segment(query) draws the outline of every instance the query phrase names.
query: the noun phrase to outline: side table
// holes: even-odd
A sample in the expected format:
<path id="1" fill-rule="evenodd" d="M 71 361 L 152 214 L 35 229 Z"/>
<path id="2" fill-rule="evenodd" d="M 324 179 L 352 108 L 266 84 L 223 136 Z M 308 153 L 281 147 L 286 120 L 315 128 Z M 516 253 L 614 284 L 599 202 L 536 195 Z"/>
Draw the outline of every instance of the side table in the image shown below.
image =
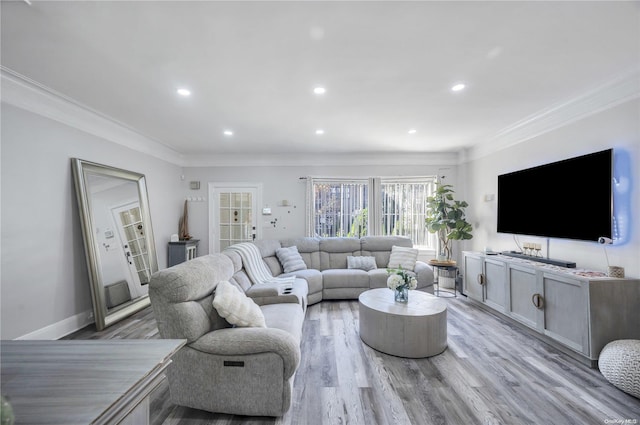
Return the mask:
<path id="1" fill-rule="evenodd" d="M 458 288 L 457 287 L 457 273 L 458 269 L 456 261 L 445 261 L 431 260 L 427 263 L 432 266 L 434 270 L 434 295 L 441 297 L 457 297 Z M 448 276 L 445 277 L 452 277 L 454 280 L 454 286 L 453 291 L 442 289 L 440 287 L 439 280 L 441 272 L 445 272 Z"/>
<path id="2" fill-rule="evenodd" d="M 184 240 L 176 242 L 169 242 L 168 261 L 168 267 L 170 267 L 183 262 L 191 260 L 197 257 L 197 250 L 199 243 L 199 239 L 191 239 L 189 240 Z"/>

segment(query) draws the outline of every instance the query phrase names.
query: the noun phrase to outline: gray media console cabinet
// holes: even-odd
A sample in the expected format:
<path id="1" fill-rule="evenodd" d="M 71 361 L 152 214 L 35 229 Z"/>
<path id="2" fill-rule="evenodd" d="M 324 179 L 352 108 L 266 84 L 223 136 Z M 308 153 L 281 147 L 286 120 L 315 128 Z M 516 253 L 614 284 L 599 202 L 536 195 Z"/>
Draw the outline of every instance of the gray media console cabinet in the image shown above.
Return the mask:
<path id="1" fill-rule="evenodd" d="M 620 339 L 640 339 L 640 309 L 637 304 L 640 299 L 640 280 L 600 277 L 588 272 L 498 255 L 487 255 L 476 252 L 464 252 L 464 286 L 467 296 L 481 305 L 533 331 L 533 334 L 573 357 L 593 367 L 597 367 L 597 360 L 601 350 L 609 342 Z"/>

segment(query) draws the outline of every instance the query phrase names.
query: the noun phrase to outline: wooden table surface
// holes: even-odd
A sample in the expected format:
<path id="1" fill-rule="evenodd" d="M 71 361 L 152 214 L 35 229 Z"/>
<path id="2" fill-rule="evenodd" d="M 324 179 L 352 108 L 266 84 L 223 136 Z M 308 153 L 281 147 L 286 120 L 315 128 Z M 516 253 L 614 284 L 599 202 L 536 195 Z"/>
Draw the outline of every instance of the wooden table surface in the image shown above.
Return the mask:
<path id="1" fill-rule="evenodd" d="M 121 409 L 145 396 L 145 390 L 170 362 L 170 357 L 185 344 L 185 340 L 73 340 L 35 341 L 20 340 L 16 341 L 4 341 L 0 342 L 1 384 L 2 395 L 10 400 L 17 424 L 78 424 L 111 423 L 113 418 L 127 414 Z"/>
<path id="2" fill-rule="evenodd" d="M 359 302 L 367 307 L 387 314 L 403 316 L 431 316 L 442 312 L 446 310 L 446 303 L 440 300 L 435 296 L 431 294 L 416 290 L 409 290 L 409 303 L 399 303 L 394 300 L 394 291 L 387 288 L 378 288 L 363 292 L 359 297 Z"/>

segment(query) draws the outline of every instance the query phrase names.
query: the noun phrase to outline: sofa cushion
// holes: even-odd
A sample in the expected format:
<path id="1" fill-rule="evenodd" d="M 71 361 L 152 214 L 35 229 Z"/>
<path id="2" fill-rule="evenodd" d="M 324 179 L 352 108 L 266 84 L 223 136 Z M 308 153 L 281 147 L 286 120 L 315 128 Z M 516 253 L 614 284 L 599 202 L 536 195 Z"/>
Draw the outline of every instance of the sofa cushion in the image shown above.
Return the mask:
<path id="1" fill-rule="evenodd" d="M 419 252 L 418 249 L 405 247 L 393 246 L 388 265 L 388 268 L 392 268 L 396 269 L 400 267 L 405 270 L 413 271 L 414 270 L 418 255 Z"/>
<path id="2" fill-rule="evenodd" d="M 279 241 L 275 240 L 256 240 L 252 242 L 258 247 L 258 248 L 264 261 L 267 265 L 271 272 L 273 276 L 277 276 L 283 273 L 281 264 L 276 255 L 276 250 L 282 247 Z"/>
<path id="3" fill-rule="evenodd" d="M 371 256 L 347 256 L 347 269 L 358 269 L 366 271 L 372 270 L 377 268 L 375 257 Z"/>
<path id="4" fill-rule="evenodd" d="M 322 271 L 330 269 L 347 269 L 347 257 L 360 255 L 360 240 L 357 238 L 349 238 L 334 237 L 330 238 L 324 238 L 320 240 L 320 270 Z"/>
<path id="5" fill-rule="evenodd" d="M 232 261 L 233 267 L 233 272 L 236 273 L 244 269 L 243 268 L 242 258 L 238 252 L 233 250 L 226 249 L 222 251 L 222 254 L 226 256 Z"/>
<path id="6" fill-rule="evenodd" d="M 305 312 L 295 303 L 286 303 L 284 304 L 272 304 L 264 305 L 260 307 L 264 315 L 268 328 L 273 329 L 280 329 L 292 335 L 297 341 L 300 344 Z"/>
<path id="7" fill-rule="evenodd" d="M 220 281 L 217 286 L 213 301 L 213 305 L 217 312 L 230 323 L 240 327 L 266 327 L 265 318 L 259 306 L 250 298 L 235 286 L 230 283 L 225 281 Z"/>
<path id="8" fill-rule="evenodd" d="M 375 256 L 378 267 L 386 267 L 388 264 L 393 245 L 396 246 L 412 248 L 413 246 L 411 239 L 405 236 L 366 236 L 361 238 L 361 256 Z"/>
<path id="9" fill-rule="evenodd" d="M 342 288 L 369 288 L 369 273 L 358 269 L 330 269 L 322 271 L 323 279 L 323 289 Z"/>
<path id="10" fill-rule="evenodd" d="M 292 246 L 290 247 L 278 248 L 276 251 L 276 255 L 282 265 L 283 271 L 285 273 L 290 273 L 295 271 L 302 270 L 308 268 L 300 255 L 296 246 Z"/>
<path id="11" fill-rule="evenodd" d="M 320 238 L 316 237 L 304 237 L 300 238 L 293 238 L 280 240 L 282 247 L 296 246 L 302 258 L 309 269 L 320 269 Z"/>
<path id="12" fill-rule="evenodd" d="M 229 280 L 230 283 L 234 283 L 235 284 L 243 290 L 246 291 L 253 285 L 250 279 L 246 273 L 244 269 L 234 274 L 234 276 L 230 279 Z"/>
<path id="13" fill-rule="evenodd" d="M 308 288 L 308 293 L 311 294 L 322 292 L 323 286 L 322 274 L 319 270 L 310 268 L 304 270 L 300 270 L 290 274 L 284 274 L 278 277 L 283 277 L 292 275 L 299 279 L 303 279 L 306 280 Z"/>
<path id="14" fill-rule="evenodd" d="M 368 272 L 370 283 L 370 289 L 381 288 L 387 288 L 387 281 L 389 274 L 386 269 L 381 268 L 379 269 L 372 270 Z"/>

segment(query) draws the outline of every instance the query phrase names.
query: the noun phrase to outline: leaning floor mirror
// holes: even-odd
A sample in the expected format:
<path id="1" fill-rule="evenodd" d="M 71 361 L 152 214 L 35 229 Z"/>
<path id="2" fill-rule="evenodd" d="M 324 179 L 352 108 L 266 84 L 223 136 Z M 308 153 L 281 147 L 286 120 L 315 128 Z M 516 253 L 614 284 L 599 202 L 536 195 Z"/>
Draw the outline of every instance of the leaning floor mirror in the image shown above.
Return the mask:
<path id="1" fill-rule="evenodd" d="M 148 284 L 152 273 L 158 270 L 157 258 L 151 224 L 145 176 L 142 174 L 73 158 L 72 165 L 87 264 L 96 326 L 97 330 L 101 330 L 125 318 L 149 305 Z"/>

